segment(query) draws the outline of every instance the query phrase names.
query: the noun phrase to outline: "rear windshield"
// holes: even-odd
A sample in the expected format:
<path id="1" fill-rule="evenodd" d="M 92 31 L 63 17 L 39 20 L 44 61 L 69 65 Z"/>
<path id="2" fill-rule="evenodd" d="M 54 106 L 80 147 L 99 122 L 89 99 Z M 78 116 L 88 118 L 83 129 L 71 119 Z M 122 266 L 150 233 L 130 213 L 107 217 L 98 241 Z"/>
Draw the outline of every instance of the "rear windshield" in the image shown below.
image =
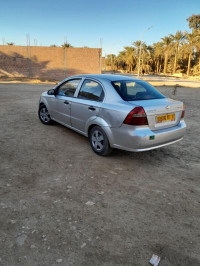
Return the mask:
<path id="1" fill-rule="evenodd" d="M 155 99 L 165 98 L 165 96 L 163 95 L 152 86 L 150 84 L 143 81 L 135 81 L 127 80 L 123 80 L 121 81 L 115 81 L 111 82 L 113 86 L 122 98 L 123 99 L 126 101 L 146 100 Z"/>

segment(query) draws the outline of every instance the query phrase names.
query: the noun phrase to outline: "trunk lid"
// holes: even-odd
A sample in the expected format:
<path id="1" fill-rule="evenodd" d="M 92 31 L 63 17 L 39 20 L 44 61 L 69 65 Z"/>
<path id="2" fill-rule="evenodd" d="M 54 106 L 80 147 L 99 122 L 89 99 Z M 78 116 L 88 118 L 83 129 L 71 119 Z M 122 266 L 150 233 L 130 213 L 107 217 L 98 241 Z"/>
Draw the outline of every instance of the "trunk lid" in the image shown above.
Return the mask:
<path id="1" fill-rule="evenodd" d="M 149 125 L 150 130 L 157 130 L 172 127 L 177 125 L 180 121 L 183 107 L 183 103 L 172 99 L 166 98 L 162 98 L 160 99 L 145 100 L 137 101 L 129 101 L 129 103 L 134 105 L 141 106 L 143 107 L 146 113 Z"/>

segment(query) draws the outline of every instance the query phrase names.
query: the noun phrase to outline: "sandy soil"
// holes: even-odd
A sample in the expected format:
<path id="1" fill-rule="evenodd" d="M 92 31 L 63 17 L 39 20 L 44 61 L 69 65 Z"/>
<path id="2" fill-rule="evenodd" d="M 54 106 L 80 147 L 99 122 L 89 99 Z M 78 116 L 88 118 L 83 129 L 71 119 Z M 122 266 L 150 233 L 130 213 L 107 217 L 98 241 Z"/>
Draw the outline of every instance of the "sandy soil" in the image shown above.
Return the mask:
<path id="1" fill-rule="evenodd" d="M 63 265 L 92 266 L 147 265 L 153 253 L 161 256 L 160 266 L 179 265 L 200 266 L 200 156 L 199 147 L 200 117 L 199 113 L 200 99 L 200 88 L 174 87 L 160 87 L 159 89 L 168 96 L 184 101 L 186 105 L 186 112 L 187 134 L 181 142 L 156 150 L 140 153 L 133 153 L 115 150 L 110 157 L 104 158 L 98 156 L 93 153 L 86 138 L 60 125 L 46 126 L 41 123 L 37 116 L 38 101 L 42 91 L 52 88 L 52 85 L 15 84 L 0 84 L 0 119 L 1 123 L 0 132 L 0 158 L 1 162 L 0 183 L 0 265 L 32 265 Z"/>

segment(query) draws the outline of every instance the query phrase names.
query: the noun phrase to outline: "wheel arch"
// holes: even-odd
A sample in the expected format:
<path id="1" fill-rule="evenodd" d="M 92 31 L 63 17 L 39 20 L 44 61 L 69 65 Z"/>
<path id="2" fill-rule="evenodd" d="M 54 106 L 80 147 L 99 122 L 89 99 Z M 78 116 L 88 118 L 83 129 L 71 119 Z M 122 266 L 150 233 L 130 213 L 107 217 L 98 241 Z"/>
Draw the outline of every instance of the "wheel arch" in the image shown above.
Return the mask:
<path id="1" fill-rule="evenodd" d="M 113 134 L 111 128 L 106 122 L 106 121 L 101 118 L 98 118 L 94 120 L 90 122 L 91 123 L 87 125 L 87 131 L 86 129 L 87 137 L 89 137 L 90 132 L 93 127 L 97 126 L 101 127 L 104 131 L 109 141 L 110 146 L 112 147 L 114 142 L 114 139 Z"/>

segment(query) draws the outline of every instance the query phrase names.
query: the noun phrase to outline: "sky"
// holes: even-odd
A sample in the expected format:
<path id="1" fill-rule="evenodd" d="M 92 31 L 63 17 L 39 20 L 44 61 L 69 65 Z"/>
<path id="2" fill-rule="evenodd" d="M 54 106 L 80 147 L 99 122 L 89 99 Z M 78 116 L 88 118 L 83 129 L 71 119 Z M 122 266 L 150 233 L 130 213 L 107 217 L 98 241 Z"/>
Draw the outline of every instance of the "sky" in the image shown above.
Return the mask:
<path id="1" fill-rule="evenodd" d="M 36 0 L 32 1 L 28 0 L 2 0 L 0 11 L 0 44 L 12 42 L 16 45 L 26 45 L 27 41 L 26 36 L 28 33 L 30 37 L 30 45 L 34 45 L 37 39 L 37 45 L 46 46 L 55 45 L 60 46 L 66 41 L 75 47 L 85 47 L 100 48 L 102 42 L 103 56 L 111 53 L 116 54 L 122 51 L 124 46 L 130 46 L 134 42 L 141 39 L 141 35 L 143 35 L 143 41 L 150 45 L 158 41 L 169 34 L 175 34 L 177 30 L 185 31 L 189 29 L 186 19 L 193 14 L 200 14 L 200 0 L 148 0 L 56 0 Z M 147 29 L 152 26 L 148 31 Z"/>

